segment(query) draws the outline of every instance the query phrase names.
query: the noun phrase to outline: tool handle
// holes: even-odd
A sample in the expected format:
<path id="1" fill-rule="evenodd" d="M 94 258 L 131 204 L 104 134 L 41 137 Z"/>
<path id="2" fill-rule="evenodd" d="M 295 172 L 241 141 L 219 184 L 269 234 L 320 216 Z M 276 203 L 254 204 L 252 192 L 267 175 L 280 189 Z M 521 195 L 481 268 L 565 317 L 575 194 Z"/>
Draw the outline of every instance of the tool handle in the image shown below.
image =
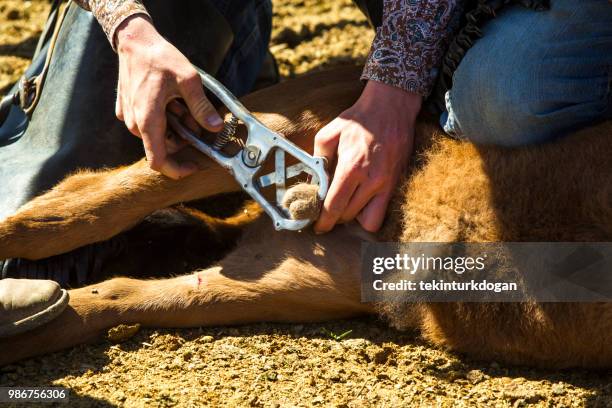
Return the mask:
<path id="1" fill-rule="evenodd" d="M 194 67 L 201 77 L 202 84 L 216 96 L 228 109 L 232 113 L 241 120 L 246 123 L 248 121 L 256 120 L 255 118 L 233 94 L 220 82 L 211 75 L 196 66 Z"/>

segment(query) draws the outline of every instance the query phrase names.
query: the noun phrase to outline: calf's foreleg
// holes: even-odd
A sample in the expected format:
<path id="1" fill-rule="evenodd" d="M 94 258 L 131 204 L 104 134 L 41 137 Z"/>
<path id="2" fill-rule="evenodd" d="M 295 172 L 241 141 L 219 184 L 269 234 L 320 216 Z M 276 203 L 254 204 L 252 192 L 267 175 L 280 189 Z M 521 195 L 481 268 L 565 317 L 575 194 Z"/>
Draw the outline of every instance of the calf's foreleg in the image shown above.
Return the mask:
<path id="1" fill-rule="evenodd" d="M 144 160 L 133 165 L 108 171 L 89 171 L 78 173 L 69 177 L 53 189 L 31 201 L 19 209 L 17 213 L 0 222 L 0 259 L 15 258 L 39 259 L 66 252 L 84 245 L 105 240 L 133 226 L 154 211 L 181 202 L 238 189 L 231 176 L 210 161 L 201 160 L 199 173 L 177 182 L 151 170 Z"/>

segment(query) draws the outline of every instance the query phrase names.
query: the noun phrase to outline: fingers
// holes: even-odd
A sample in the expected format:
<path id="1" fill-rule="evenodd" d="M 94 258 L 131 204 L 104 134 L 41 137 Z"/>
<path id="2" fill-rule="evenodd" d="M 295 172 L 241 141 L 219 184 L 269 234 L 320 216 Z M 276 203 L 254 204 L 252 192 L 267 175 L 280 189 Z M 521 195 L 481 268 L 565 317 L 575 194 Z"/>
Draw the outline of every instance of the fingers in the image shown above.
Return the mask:
<path id="1" fill-rule="evenodd" d="M 134 105 L 125 100 L 126 94 L 122 91 L 121 80 L 118 86 L 118 93 L 116 101 L 115 112 L 118 119 L 124 121 L 129 131 L 134 135 L 143 139 L 143 144 L 148 163 L 151 168 L 173 179 L 179 179 L 187 176 L 197 171 L 197 166 L 193 163 L 184 163 L 180 164 L 167 156 L 177 152 L 187 145 L 187 142 L 167 131 L 166 114 L 162 106 L 154 103 L 148 103 Z M 184 122 L 197 133 L 201 130 L 195 121 L 189 114 L 188 109 L 176 101 L 173 101 L 171 110 L 181 117 Z"/>
<path id="2" fill-rule="evenodd" d="M 315 136 L 314 143 L 314 151 L 312 155 L 326 158 L 328 164 L 332 169 L 334 159 L 335 159 L 340 137 L 342 126 L 342 119 L 336 119 L 321 129 L 319 131 Z"/>
<path id="3" fill-rule="evenodd" d="M 390 199 L 390 193 L 381 192 L 387 186 L 383 177 L 379 177 L 375 179 L 353 176 L 350 182 L 345 181 L 351 177 L 347 176 L 343 179 L 334 179 L 327 196 L 319 219 L 315 225 L 315 232 L 321 233 L 330 231 L 335 224 L 348 222 L 356 218 L 362 223 L 363 228 L 370 232 L 376 232 L 380 227 L 384 218 L 387 206 Z M 335 183 L 347 183 L 345 186 L 333 189 Z M 342 198 L 343 191 L 352 191 Z M 344 171 L 341 166 L 336 171 Z M 387 199 L 381 201 L 381 197 Z"/>
<path id="4" fill-rule="evenodd" d="M 116 103 L 115 108 L 115 112 L 116 116 L 120 121 L 124 121 L 123 111 L 121 89 L 121 82 L 119 79 L 117 90 Z"/>
<path id="5" fill-rule="evenodd" d="M 340 223 L 344 223 L 355 219 L 360 212 L 376 194 L 377 190 L 375 186 L 371 183 L 361 183 L 358 187 L 347 205 L 338 221 Z"/>
<path id="6" fill-rule="evenodd" d="M 321 214 L 314 226 L 315 233 L 324 233 L 331 230 L 341 217 L 352 196 L 359 184 L 359 180 L 351 163 L 345 162 L 344 166 L 340 164 L 335 169 L 331 184 L 321 210 Z M 337 118 L 321 129 L 315 136 L 314 149 L 314 156 L 324 157 L 327 161 L 330 169 L 332 169 L 337 155 L 337 151 L 344 123 L 342 119 Z"/>
<path id="7" fill-rule="evenodd" d="M 198 136 L 202 136 L 202 129 L 196 120 L 194 119 L 189 110 L 184 104 L 175 99 L 168 104 L 167 109 L 176 115 L 179 119 L 181 123 L 187 127 Z"/>
<path id="8" fill-rule="evenodd" d="M 165 142 L 166 146 L 166 151 L 168 155 L 174 154 L 181 150 L 190 144 L 187 141 L 170 130 L 168 130 L 166 134 L 166 138 Z"/>
<path id="9" fill-rule="evenodd" d="M 137 137 L 141 137 L 135 118 L 133 107 L 128 98 L 128 92 L 126 92 L 126 88 L 122 85 L 123 80 L 122 71 L 122 60 L 119 61 L 120 66 L 119 73 L 115 111 L 116 116 L 119 120 L 124 122 L 130 133 Z"/>
<path id="10" fill-rule="evenodd" d="M 179 179 L 194 173 L 197 169 L 193 163 L 188 163 L 180 164 L 168 157 L 168 153 L 166 149 L 166 130 L 167 123 L 165 110 L 163 106 L 157 104 L 152 106 L 152 110 L 146 112 L 138 121 L 138 127 L 142 136 L 145 152 L 150 168 L 159 172 L 173 179 Z"/>
<path id="11" fill-rule="evenodd" d="M 386 214 L 386 210 L 392 195 L 391 191 L 381 193 L 372 198 L 366 206 L 356 218 L 359 223 L 361 224 L 362 228 L 369 232 L 376 232 L 381 228 Z"/>
<path id="12" fill-rule="evenodd" d="M 399 178 L 402 168 L 399 164 L 407 154 L 403 152 L 403 146 L 393 143 L 385 143 L 385 141 L 392 140 L 397 129 L 391 128 L 393 134 L 384 127 L 375 134 L 355 119 L 350 121 L 340 116 L 316 134 L 314 155 L 326 157 L 330 162 L 335 159 L 336 165 L 330 187 L 323 205 L 320 216 L 314 226 L 315 233 L 329 232 L 335 224 L 347 222 L 357 218 L 367 231 L 376 232 L 382 224 L 392 191 Z"/>
<path id="13" fill-rule="evenodd" d="M 179 89 L 180 93 L 188 107 L 191 114 L 200 126 L 212 132 L 219 132 L 223 127 L 223 120 L 212 105 L 205 96 L 203 87 L 199 76 L 195 71 L 187 79 L 179 81 Z"/>
<path id="14" fill-rule="evenodd" d="M 360 178 L 356 170 L 350 166 L 339 164 L 335 172 L 333 179 L 322 208 L 321 213 L 314 227 L 315 233 L 324 233 L 330 231 L 343 215 L 350 200 L 362 180 Z"/>
<path id="15" fill-rule="evenodd" d="M 161 173 L 170 178 L 177 180 L 188 176 L 196 172 L 198 169 L 196 164 L 191 162 L 183 163 L 179 163 L 174 160 L 170 158 L 167 158 L 160 170 Z"/>
<path id="16" fill-rule="evenodd" d="M 145 112 L 141 113 L 141 116 L 138 121 L 138 127 L 141 132 L 147 160 L 150 167 L 155 170 L 160 171 L 166 159 L 165 138 L 166 121 L 165 112 L 161 110 L 159 106 L 152 105 L 145 108 Z"/>
<path id="17" fill-rule="evenodd" d="M 117 115 L 117 118 L 125 123 L 126 127 L 132 135 L 141 138 L 141 134 L 138 125 L 136 121 L 136 116 L 134 112 L 133 108 L 125 99 L 125 95 L 121 93 L 118 96 L 116 104 L 116 108 L 121 110 L 120 115 Z"/>
<path id="18" fill-rule="evenodd" d="M 182 122 L 198 135 L 202 132 L 201 126 L 214 130 L 223 126 L 223 122 L 206 98 L 197 73 L 186 58 L 172 45 L 162 39 L 153 47 L 139 47 L 133 52 L 119 54 L 119 80 L 115 112 L 118 119 L 123 121 L 131 133 L 142 138 L 149 167 L 173 179 L 184 177 L 196 171 L 198 167 L 193 163 L 180 164 L 168 156 L 186 145 L 184 140 L 176 136 L 167 129 L 166 109 L 170 104 L 169 109 L 178 114 Z M 174 100 L 182 98 L 187 102 L 187 108 Z M 194 117 L 189 113 L 190 109 Z"/>

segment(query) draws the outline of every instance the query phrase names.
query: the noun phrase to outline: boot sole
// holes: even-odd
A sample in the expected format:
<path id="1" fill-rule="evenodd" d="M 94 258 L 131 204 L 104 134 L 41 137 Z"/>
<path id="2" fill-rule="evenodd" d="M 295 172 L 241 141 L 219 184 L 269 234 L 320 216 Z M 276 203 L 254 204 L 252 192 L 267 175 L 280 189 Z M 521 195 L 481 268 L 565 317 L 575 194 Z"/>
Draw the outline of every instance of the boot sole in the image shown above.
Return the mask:
<path id="1" fill-rule="evenodd" d="M 66 308 L 69 302 L 69 295 L 67 290 L 61 288 L 61 295 L 55 303 L 43 310 L 33 315 L 16 322 L 11 323 L 0 326 L 0 338 L 10 337 L 32 330 L 53 320 L 59 316 Z"/>

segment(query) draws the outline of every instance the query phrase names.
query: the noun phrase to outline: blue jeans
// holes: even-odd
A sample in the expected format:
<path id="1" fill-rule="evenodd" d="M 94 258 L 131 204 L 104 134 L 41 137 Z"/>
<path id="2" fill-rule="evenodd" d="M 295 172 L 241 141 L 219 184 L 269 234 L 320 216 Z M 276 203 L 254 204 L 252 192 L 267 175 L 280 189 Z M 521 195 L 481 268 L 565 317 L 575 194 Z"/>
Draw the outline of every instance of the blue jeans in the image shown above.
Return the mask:
<path id="1" fill-rule="evenodd" d="M 212 0 L 213 4 L 227 20 L 234 34 L 234 41 L 219 69 L 217 77 L 231 92 L 238 96 L 244 95 L 251 90 L 260 71 L 262 64 L 267 53 L 271 33 L 272 13 L 272 7 L 271 0 Z M 200 42 L 206 39 L 193 39 Z"/>
<path id="2" fill-rule="evenodd" d="M 441 117 L 441 123 L 446 132 L 453 136 L 470 140 L 477 143 L 515 146 L 548 141 L 595 122 L 612 118 L 612 5 L 606 0 L 551 0 L 551 10 L 541 12 L 531 11 L 519 6 L 510 6 L 483 27 L 484 37 L 476 42 L 463 59 L 453 77 L 453 87 L 446 95 L 446 110 Z"/>

